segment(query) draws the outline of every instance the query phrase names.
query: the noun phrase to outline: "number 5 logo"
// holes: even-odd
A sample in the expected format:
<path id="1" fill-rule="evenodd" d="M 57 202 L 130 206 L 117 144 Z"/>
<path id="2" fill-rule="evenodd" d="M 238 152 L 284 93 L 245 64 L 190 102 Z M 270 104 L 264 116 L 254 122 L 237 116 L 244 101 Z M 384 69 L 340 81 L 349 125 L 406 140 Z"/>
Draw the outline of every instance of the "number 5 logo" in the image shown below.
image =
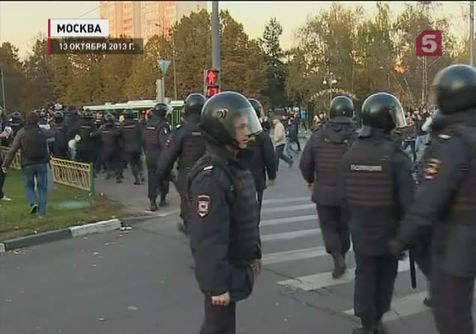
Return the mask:
<path id="1" fill-rule="evenodd" d="M 441 31 L 437 30 L 426 30 L 421 32 L 416 39 L 416 54 L 418 57 L 427 56 L 442 56 L 442 35 Z"/>

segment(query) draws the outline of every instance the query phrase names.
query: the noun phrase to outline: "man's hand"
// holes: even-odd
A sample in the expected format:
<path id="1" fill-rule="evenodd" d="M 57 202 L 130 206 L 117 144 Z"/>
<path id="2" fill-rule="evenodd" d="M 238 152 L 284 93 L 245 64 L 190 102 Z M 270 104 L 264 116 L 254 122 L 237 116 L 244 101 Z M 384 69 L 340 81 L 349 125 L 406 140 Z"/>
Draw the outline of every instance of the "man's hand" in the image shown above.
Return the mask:
<path id="1" fill-rule="evenodd" d="M 225 292 L 224 294 L 217 296 L 213 296 L 211 297 L 211 301 L 212 305 L 217 306 L 228 306 L 230 302 L 230 297 L 229 292 Z"/>
<path id="2" fill-rule="evenodd" d="M 260 274 L 260 273 L 262 269 L 262 263 L 261 259 L 255 259 L 251 264 L 251 266 L 256 277 L 257 276 Z"/>
<path id="3" fill-rule="evenodd" d="M 6 168 L 2 166 L 1 169 L 1 170 L 5 175 L 7 172 L 7 168 Z"/>
<path id="4" fill-rule="evenodd" d="M 269 187 L 270 186 L 274 186 L 275 185 L 275 181 L 277 180 L 273 179 L 271 181 L 271 178 L 268 182 Z"/>
<path id="5" fill-rule="evenodd" d="M 314 187 L 314 183 L 307 183 L 306 185 L 308 190 L 312 192 Z"/>

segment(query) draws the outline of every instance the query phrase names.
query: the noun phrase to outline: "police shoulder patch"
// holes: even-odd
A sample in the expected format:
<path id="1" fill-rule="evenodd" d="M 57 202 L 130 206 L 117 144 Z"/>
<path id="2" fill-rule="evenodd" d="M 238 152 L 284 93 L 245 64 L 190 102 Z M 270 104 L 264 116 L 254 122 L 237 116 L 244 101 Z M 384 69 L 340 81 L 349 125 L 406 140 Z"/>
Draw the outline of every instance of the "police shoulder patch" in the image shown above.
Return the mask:
<path id="1" fill-rule="evenodd" d="M 437 159 L 429 159 L 425 166 L 424 170 L 425 172 L 425 179 L 428 180 L 432 180 L 436 178 L 439 173 L 441 169 L 442 164 L 441 160 Z"/>
<path id="2" fill-rule="evenodd" d="M 203 194 L 199 194 L 198 196 L 197 194 L 196 206 L 197 214 L 202 218 L 206 217 L 209 213 L 211 209 L 211 199 L 209 195 Z"/>

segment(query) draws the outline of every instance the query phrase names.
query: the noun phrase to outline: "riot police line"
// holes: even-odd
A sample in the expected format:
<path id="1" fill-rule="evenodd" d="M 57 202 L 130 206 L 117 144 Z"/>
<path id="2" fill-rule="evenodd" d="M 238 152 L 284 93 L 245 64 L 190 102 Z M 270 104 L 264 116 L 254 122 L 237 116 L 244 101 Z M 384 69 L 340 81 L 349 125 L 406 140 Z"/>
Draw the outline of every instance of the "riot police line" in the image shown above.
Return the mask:
<path id="1" fill-rule="evenodd" d="M 387 334 L 382 318 L 390 309 L 399 262 L 407 249 L 429 282 L 430 302 L 438 331 L 444 334 L 473 333 L 472 302 L 476 272 L 476 193 L 476 69 L 466 65 L 453 65 L 439 72 L 432 83 L 439 111 L 432 123 L 432 140 L 423 157 L 424 171 L 422 182 L 416 191 L 412 161 L 395 138 L 407 124 L 401 103 L 394 95 L 384 92 L 371 93 L 363 103 L 360 114 L 363 127 L 356 129 L 351 119 L 354 109 L 352 101 L 345 97 L 336 97 L 331 105 L 330 120 L 310 137 L 302 153 L 300 169 L 315 201 L 326 249 L 334 261 L 333 277 L 338 278 L 347 270 L 345 257 L 352 242 L 356 263 L 354 294 L 354 313 L 361 321 L 361 327 L 353 329 L 353 334 Z M 204 319 L 199 333 L 236 333 L 236 303 L 252 294 L 255 276 L 261 272 L 261 246 L 259 230 L 259 207 L 251 174 L 247 167 L 249 138 L 257 136 L 262 130 L 252 106 L 242 95 L 225 91 L 209 99 L 202 108 L 200 128 L 206 141 L 205 154 L 190 171 L 187 196 L 191 209 L 189 227 L 192 252 L 195 264 L 195 275 L 204 297 Z"/>

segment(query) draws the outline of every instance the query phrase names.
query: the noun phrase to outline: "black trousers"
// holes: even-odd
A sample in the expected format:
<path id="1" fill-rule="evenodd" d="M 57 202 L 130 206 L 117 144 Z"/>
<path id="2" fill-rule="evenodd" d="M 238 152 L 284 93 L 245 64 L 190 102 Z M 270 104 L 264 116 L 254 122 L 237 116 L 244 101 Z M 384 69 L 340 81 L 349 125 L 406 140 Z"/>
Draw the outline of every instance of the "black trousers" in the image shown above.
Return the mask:
<path id="1" fill-rule="evenodd" d="M 122 169 L 123 167 L 120 155 L 120 152 L 116 151 L 103 151 L 101 155 L 101 159 L 104 164 L 105 164 L 107 175 L 112 177 L 113 176 L 117 178 L 118 180 L 122 175 Z"/>
<path id="2" fill-rule="evenodd" d="M 316 204 L 321 230 L 327 253 L 336 255 L 339 254 L 345 255 L 350 249 L 350 234 L 348 224 L 348 220 L 342 209 L 337 206 L 331 206 Z"/>
<path id="3" fill-rule="evenodd" d="M 472 314 L 472 310 L 474 287 L 474 277 L 467 278 L 457 277 L 447 273 L 437 266 L 433 266 L 432 271 L 431 282 L 430 282 L 433 301 L 433 311 L 437 329 L 440 334 L 474 334 L 474 329 Z"/>
<path id="4" fill-rule="evenodd" d="M 261 213 L 262 203 L 264 193 L 264 189 L 262 190 L 257 190 L 257 197 L 259 212 L 259 217 L 261 217 Z"/>
<path id="5" fill-rule="evenodd" d="M 159 179 L 157 161 L 151 157 L 147 157 L 147 162 L 146 160 L 147 165 L 148 175 L 147 182 L 148 180 L 148 199 L 156 199 L 159 192 L 160 192 L 161 201 L 165 199 L 169 191 L 169 183 L 168 179 Z"/>
<path id="6" fill-rule="evenodd" d="M 180 206 L 180 215 L 183 220 L 184 224 L 187 228 L 189 227 L 190 215 L 190 207 L 188 199 L 188 192 L 187 194 L 188 183 L 187 176 L 188 178 L 189 169 L 178 172 L 177 181 L 176 185 L 181 199 Z"/>
<path id="7" fill-rule="evenodd" d="M 126 152 L 124 155 L 124 161 L 126 165 L 128 163 L 131 169 L 133 176 L 136 180 L 136 181 L 139 180 L 139 174 L 143 172 L 143 167 L 141 159 L 141 153 L 139 152 Z"/>
<path id="8" fill-rule="evenodd" d="M 205 297 L 205 304 L 204 308 L 205 312 L 204 320 L 201 328 L 199 334 L 236 334 L 236 303 L 232 302 L 227 306 L 216 306 L 212 305 L 209 297 Z"/>
<path id="9" fill-rule="evenodd" d="M 374 328 L 381 320 L 384 314 L 390 310 L 394 286 L 398 268 L 398 259 L 394 256 L 390 255 L 376 256 L 367 256 L 356 254 L 355 253 L 356 264 L 355 279 L 354 302 L 354 307 L 355 315 L 361 319 L 362 326 L 368 328 Z"/>

